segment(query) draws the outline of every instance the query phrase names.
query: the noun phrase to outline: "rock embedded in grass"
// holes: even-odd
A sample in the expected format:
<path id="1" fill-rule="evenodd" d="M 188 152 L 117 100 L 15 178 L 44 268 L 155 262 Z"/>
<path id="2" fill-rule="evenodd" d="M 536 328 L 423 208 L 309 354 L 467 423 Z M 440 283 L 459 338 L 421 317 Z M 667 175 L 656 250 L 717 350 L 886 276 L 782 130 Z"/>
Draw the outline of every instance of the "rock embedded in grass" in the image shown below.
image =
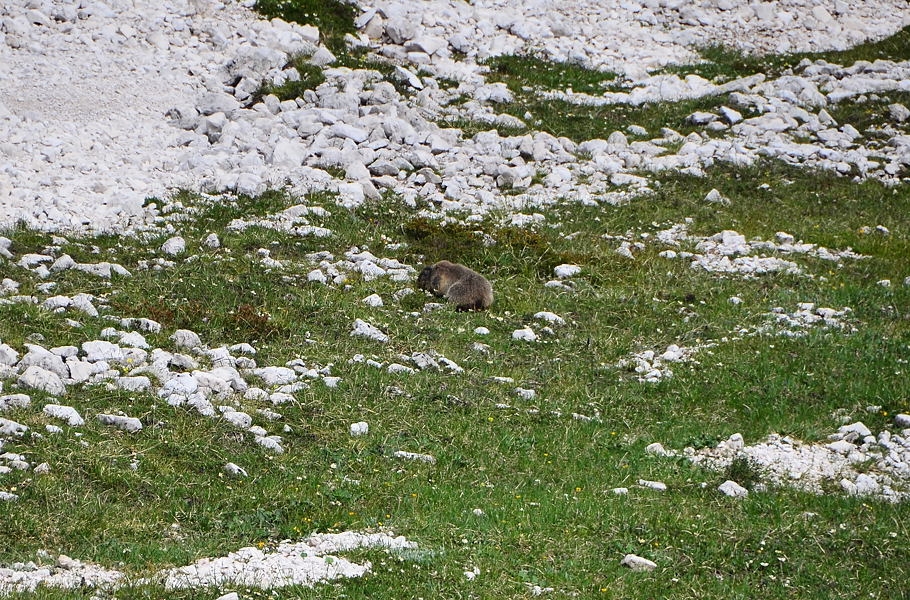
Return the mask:
<path id="1" fill-rule="evenodd" d="M 162 252 L 170 256 L 177 256 L 184 253 L 186 249 L 186 242 L 184 238 L 180 236 L 174 236 L 165 241 L 160 248 Z"/>
<path id="2" fill-rule="evenodd" d="M 122 415 L 115 415 L 103 413 L 99 413 L 97 416 L 97 420 L 102 424 L 109 425 L 130 433 L 135 433 L 140 431 L 143 429 L 143 425 L 139 419 Z"/>
<path id="3" fill-rule="evenodd" d="M 358 318 L 354 321 L 353 329 L 350 334 L 351 336 L 364 337 L 381 343 L 385 343 L 389 342 L 390 337 L 376 327 Z"/>
<path id="4" fill-rule="evenodd" d="M 547 311 L 541 311 L 534 314 L 534 318 L 545 321 L 551 323 L 555 325 L 565 325 L 565 320 L 557 314 Z"/>
<path id="5" fill-rule="evenodd" d="M 53 372 L 35 365 L 30 366 L 18 377 L 17 382 L 21 385 L 28 388 L 40 390 L 55 396 L 61 396 L 67 393 L 66 387 L 63 382 L 57 374 Z"/>
<path id="6" fill-rule="evenodd" d="M 436 458 L 431 455 L 398 450 L 393 453 L 393 457 L 402 459 L 428 463 L 429 464 L 436 464 Z"/>
<path id="7" fill-rule="evenodd" d="M 203 346 L 202 341 L 196 333 L 192 331 L 184 329 L 178 329 L 172 334 L 170 338 L 178 348 L 182 348 L 191 349 L 201 347 Z"/>
<path id="8" fill-rule="evenodd" d="M 717 488 L 722 494 L 732 497 L 739 498 L 748 496 L 748 490 L 732 480 L 727 480 Z"/>
<path id="9" fill-rule="evenodd" d="M 378 307 L 383 306 L 383 302 L 381 297 L 377 294 L 373 294 L 364 298 L 363 298 L 362 302 L 367 305 L 373 307 Z"/>
<path id="10" fill-rule="evenodd" d="M 246 470 L 232 462 L 229 462 L 224 465 L 223 470 L 226 474 L 233 476 L 240 476 L 245 477 L 249 475 Z"/>
<path id="11" fill-rule="evenodd" d="M 655 481 L 640 479 L 637 482 L 639 486 L 640 486 L 662 492 L 668 489 L 666 484 L 659 481 Z"/>
<path id="12" fill-rule="evenodd" d="M 47 416 L 65 421 L 70 427 L 78 427 L 84 425 L 84 420 L 76 409 L 69 406 L 54 404 L 46 404 L 42 411 Z"/>
<path id="13" fill-rule="evenodd" d="M 30 397 L 25 394 L 13 394 L 9 395 L 0 396 L 0 412 L 3 412 L 19 408 L 26 408 L 30 405 L 31 401 Z"/>
<path id="14" fill-rule="evenodd" d="M 621 560 L 620 564 L 634 571 L 638 571 L 642 572 L 651 571 L 657 568 L 657 564 L 651 560 L 632 554 L 628 554 Z"/>
<path id="15" fill-rule="evenodd" d="M 658 442 L 655 442 L 645 447 L 645 451 L 646 453 L 658 456 L 670 456 L 671 454 L 666 450 L 662 444 Z"/>
<path id="16" fill-rule="evenodd" d="M 566 264 L 561 264 L 554 268 L 554 275 L 559 279 L 566 279 L 575 276 L 581 272 L 581 267 L 576 265 Z"/>
<path id="17" fill-rule="evenodd" d="M 513 331 L 512 335 L 512 339 L 522 341 L 532 342 L 538 340 L 537 334 L 529 327 L 524 327 L 524 328 Z"/>

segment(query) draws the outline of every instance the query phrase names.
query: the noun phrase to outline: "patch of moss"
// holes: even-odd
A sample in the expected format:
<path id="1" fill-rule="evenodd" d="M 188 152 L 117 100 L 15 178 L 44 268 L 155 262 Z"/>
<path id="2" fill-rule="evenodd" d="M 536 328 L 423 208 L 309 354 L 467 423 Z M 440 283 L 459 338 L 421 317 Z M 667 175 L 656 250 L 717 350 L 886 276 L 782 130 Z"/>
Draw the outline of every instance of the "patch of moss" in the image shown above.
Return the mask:
<path id="1" fill-rule="evenodd" d="M 494 229 L 487 239 L 481 233 L 465 225 L 457 223 L 440 224 L 425 217 L 409 220 L 403 227 L 403 232 L 409 241 L 410 249 L 415 256 L 423 255 L 425 261 L 429 263 L 446 260 L 487 267 L 492 270 L 516 273 L 526 273 L 536 277 L 547 277 L 558 264 L 584 261 L 585 257 L 576 252 L 560 251 L 555 248 L 553 242 L 541 233 L 530 229 L 515 227 L 502 227 Z M 495 244 L 489 245 L 490 237 Z"/>
<path id="2" fill-rule="evenodd" d="M 790 69 L 794 69 L 803 60 L 815 61 L 820 60 L 842 65 L 849 65 L 859 61 L 891 60 L 900 61 L 910 59 L 910 25 L 889 37 L 880 40 L 867 42 L 842 51 L 814 52 L 800 52 L 768 55 L 746 54 L 739 50 L 719 45 L 709 45 L 697 50 L 705 62 L 689 65 L 675 65 L 667 67 L 661 71 L 665 73 L 690 74 L 697 74 L 710 80 L 725 81 L 757 73 L 763 73 L 770 77 L 777 77 Z"/>
<path id="3" fill-rule="evenodd" d="M 758 468 L 754 461 L 746 457 L 736 457 L 724 471 L 724 477 L 737 483 L 747 489 L 753 489 L 756 484 L 760 482 L 761 478 Z"/>
<path id="4" fill-rule="evenodd" d="M 315 26 L 319 29 L 322 41 L 329 50 L 336 54 L 345 52 L 344 34 L 355 33 L 354 19 L 358 8 L 354 4 L 337 0 L 258 0 L 254 9 L 269 19 L 277 17 L 286 21 Z"/>
<path id="5" fill-rule="evenodd" d="M 291 100 L 302 97 L 306 91 L 315 89 L 325 81 L 325 77 L 322 68 L 307 62 L 309 57 L 298 57 L 289 64 L 294 67 L 300 75 L 300 79 L 296 81 L 287 81 L 280 86 L 264 85 L 251 96 L 250 106 L 257 103 L 265 96 L 273 93 L 280 101 Z"/>
<path id="6" fill-rule="evenodd" d="M 411 253 L 423 255 L 425 260 L 430 264 L 442 260 L 449 260 L 455 262 L 472 262 L 482 253 L 484 246 L 482 237 L 476 232 L 461 224 L 455 223 L 441 224 L 425 217 L 420 217 L 406 221 L 402 227 L 402 231 L 409 242 Z"/>
<path id="7" fill-rule="evenodd" d="M 488 79 L 503 82 L 514 92 L 520 92 L 527 86 L 542 88 L 548 90 L 563 90 L 570 86 L 574 91 L 597 95 L 616 87 L 617 74 L 611 72 L 590 70 L 572 63 L 554 62 L 532 55 L 506 55 L 490 58 L 482 63 L 490 68 Z"/>

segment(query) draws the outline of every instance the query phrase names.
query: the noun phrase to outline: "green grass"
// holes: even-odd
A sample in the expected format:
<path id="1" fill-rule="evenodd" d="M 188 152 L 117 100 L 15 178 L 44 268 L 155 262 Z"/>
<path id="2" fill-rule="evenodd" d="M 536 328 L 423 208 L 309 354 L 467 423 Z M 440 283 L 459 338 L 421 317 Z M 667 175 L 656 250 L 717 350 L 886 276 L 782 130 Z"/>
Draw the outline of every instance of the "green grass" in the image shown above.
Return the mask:
<path id="1" fill-rule="evenodd" d="M 507 55 L 488 59 L 485 63 L 489 68 L 488 81 L 506 83 L 516 100 L 499 107 L 502 112 L 524 120 L 530 131 L 544 131 L 558 137 L 566 137 L 576 142 L 607 137 L 614 131 L 624 131 L 631 124 L 643 126 L 651 137 L 656 137 L 662 127 L 669 127 L 684 135 L 696 131 L 703 133 L 703 128 L 687 122 L 687 117 L 697 111 L 713 111 L 723 105 L 731 105 L 727 95 L 710 96 L 677 102 L 656 102 L 635 106 L 627 104 L 588 106 L 543 97 L 544 92 L 568 90 L 600 97 L 605 91 L 622 91 L 626 88 L 614 73 L 596 71 L 565 63 L 548 62 L 532 55 Z M 879 59 L 910 60 L 910 26 L 885 39 L 866 43 L 844 51 L 774 55 L 750 55 L 722 46 L 709 46 L 699 50 L 705 62 L 690 65 L 672 66 L 661 71 L 681 75 L 696 74 L 718 83 L 762 72 L 770 78 L 794 69 L 804 60 L 824 60 L 845 66 L 861 60 L 872 61 Z M 884 121 L 887 105 L 893 102 L 907 102 L 904 92 L 886 94 L 886 99 L 870 102 L 842 102 L 828 109 L 840 124 L 851 123 L 861 132 Z M 494 128 L 489 125 L 460 119 L 447 121 L 443 125 L 461 128 L 467 136 Z M 499 128 L 500 135 L 523 135 L 529 131 Z M 756 116 L 747 110 L 745 117 Z"/>
<path id="2" fill-rule="evenodd" d="M 145 335 L 151 346 L 176 351 L 169 337 L 178 328 L 192 329 L 208 346 L 253 343 L 258 365 L 280 365 L 297 358 L 343 378 L 336 389 L 316 381 L 279 407 L 234 397 L 239 409 L 271 408 L 284 416 L 277 423 L 253 420 L 282 437 L 286 453 L 275 456 L 254 443 L 250 434 L 145 393 L 125 393 L 100 384 L 75 386 L 58 402 L 75 406 L 87 420 L 77 431 L 5 440 L 2 449 L 51 466 L 47 475 L 22 470 L 0 475 L 0 490 L 17 493 L 20 501 L 0 504 L 0 565 L 35 559 L 41 549 L 141 575 L 252 545 L 265 547 L 317 531 L 390 530 L 420 544 L 418 553 L 391 554 L 374 549 L 345 554 L 374 568 L 365 578 L 277 592 L 238 589 L 243 598 L 527 598 L 530 584 L 554 588 L 553 598 L 898 598 L 906 596 L 909 508 L 835 493 L 819 496 L 787 488 L 755 491 L 755 465 L 737 462 L 724 472 L 705 471 L 684 461 L 647 455 L 644 446 L 657 441 L 672 449 L 712 446 L 738 431 L 751 444 L 774 432 L 820 443 L 846 419 L 863 421 L 876 432 L 891 428 L 892 414 L 910 411 L 910 287 L 904 285 L 910 253 L 910 190 L 767 162 L 746 169 L 717 165 L 700 178 L 670 172 L 651 177 L 651 193 L 619 206 L 584 206 L 570 197 L 539 210 L 546 221 L 525 229 L 503 225 L 505 213 L 478 221 L 425 219 L 392 195 L 349 212 L 325 192 L 298 199 L 282 192 L 211 199 L 184 192 L 161 205 L 174 207 L 172 224 L 186 240 L 188 253 L 161 270 L 141 268 L 161 257 L 160 246 L 173 232 L 69 238 L 56 250 L 81 262 L 116 261 L 133 274 L 108 280 L 70 270 L 44 280 L 0 258 L 0 275 L 20 281 L 22 295 L 93 293 L 102 317 L 50 312 L 33 304 L 0 302 L 0 341 L 24 353 L 26 343 L 79 346 L 115 323 L 104 316 L 153 318 L 163 331 Z M 490 60 L 491 78 L 508 84 L 517 101 L 502 108 L 540 130 L 582 141 L 640 124 L 653 134 L 665 125 L 687 134 L 686 115 L 727 102 L 723 97 L 642 106 L 582 107 L 538 99 L 536 90 L 566 87 L 592 94 L 616 84 L 612 76 L 522 56 Z M 867 259 L 832 262 L 795 256 L 806 275 L 719 276 L 692 269 L 687 260 L 662 258 L 653 234 L 688 219 L 690 234 L 704 237 L 726 229 L 769 241 L 780 231 L 836 251 L 850 247 Z M 345 284 L 325 286 L 306 280 L 315 265 L 306 255 L 325 250 L 340 260 L 353 245 L 418 268 L 442 258 L 466 263 L 491 279 L 497 299 L 489 313 L 456 313 L 451 306 L 423 313 L 429 297 L 419 292 L 393 300 L 406 283 L 349 274 Z M 851 310 L 855 334 L 817 328 L 801 338 L 733 334 L 765 325 L 772 306 L 792 312 L 801 301 Z M 673 345 L 717 344 L 658 384 L 642 384 L 615 363 L 635 352 Z M 329 238 L 302 237 L 264 227 L 228 229 L 232 220 L 264 218 L 300 202 L 329 211 L 308 221 L 333 231 Z M 266 14 L 318 25 L 330 44 L 339 44 L 354 8 L 334 3 L 296 4 L 296 18 L 280 3 L 259 3 Z M 387 364 L 415 352 L 437 351 L 465 368 L 461 375 L 429 370 L 402 376 L 349 360 L 358 353 Z M 894 92 L 874 103 L 833 106 L 834 118 L 862 130 L 880 126 L 888 103 L 908 99 Z M 116 598 L 215 597 L 231 589 L 171 591 L 145 583 L 118 590 Z M 49 235 L 18 227 L 6 232 L 16 256 L 58 245 Z M 906 29 L 892 39 L 838 56 L 906 58 Z M 1 415 L 44 433 L 46 394 L 32 393 L 32 406 Z M 128 435 L 98 424 L 94 414 L 119 410 L 143 420 L 143 432 Z M 572 293 L 544 286 L 561 262 L 581 265 Z M 357 317 L 377 325 L 392 338 L 386 345 L 348 335 Z M 659 563 L 652 573 L 631 573 L 618 563 L 630 551 Z M 715 490 L 728 477 L 754 488 L 748 499 L 730 500 Z M 718 54 L 719 77 L 749 74 L 750 64 Z M 616 254 L 617 239 L 646 240 L 633 261 Z M 553 311 L 568 321 L 547 335 L 534 313 Z M 12 597 L 84 598 L 92 592 L 44 590 Z M 396 460 L 398 449 L 432 454 L 436 465 Z M 528 324 L 542 335 L 537 344 L 514 341 L 511 332 Z M 229 478 L 221 472 L 228 460 L 247 468 L 249 478 Z M 370 435 L 352 438 L 347 427 L 363 419 L 370 424 Z M 638 479 L 665 481 L 665 494 L 639 488 Z M 716 187 L 731 204 L 707 204 L 703 197 Z M 371 309 L 361 299 L 378 292 L 386 305 Z M 222 240 L 220 249 L 201 246 L 212 231 Z M 342 64 L 367 64 L 369 57 L 342 55 Z M 285 266 L 264 267 L 260 248 Z M 20 391 L 10 376 L 3 380 L 3 394 Z M 517 396 L 516 386 L 537 391 L 531 401 Z M 481 574 L 472 582 L 463 574 L 476 566 Z M 48 280 L 57 284 L 49 294 L 38 290 Z"/>
<path id="3" fill-rule="evenodd" d="M 533 56 L 504 55 L 490 58 L 481 63 L 489 68 L 488 79 L 505 82 L 512 92 L 521 92 L 529 87 L 545 90 L 565 90 L 568 85 L 576 92 L 597 95 L 615 87 L 617 77 L 616 73 L 596 71 L 567 63 L 556 63 Z"/>
<path id="4" fill-rule="evenodd" d="M 301 199 L 332 214 L 310 220 L 335 231 L 332 238 L 315 240 L 264 229 L 226 230 L 230 220 L 271 214 L 302 200 L 275 193 L 212 204 L 184 194 L 196 216 L 180 226 L 194 260 L 179 259 L 164 271 L 142 271 L 136 264 L 155 255 L 162 239 L 71 238 L 64 247 L 79 260 L 117 260 L 134 274 L 107 282 L 69 271 L 57 276 L 57 293 L 89 292 L 106 297 L 111 315 L 156 317 L 165 329 L 148 342 L 169 349 L 173 329 L 191 327 L 211 346 L 247 341 L 258 347 L 257 363 L 278 365 L 295 357 L 331 367 L 343 379 L 337 390 L 315 383 L 280 408 L 286 454 L 273 456 L 232 427 L 165 404 L 153 396 L 82 386 L 63 399 L 89 417 L 81 433 L 9 440 L 4 448 L 52 466 L 48 476 L 16 471 L 1 481 L 21 499 L 0 507 L 5 524 L 1 561 L 29 560 L 41 548 L 139 573 L 322 530 L 389 528 L 419 543 L 426 558 L 401 561 L 375 549 L 351 555 L 374 563 L 374 573 L 361 580 L 281 592 L 281 597 L 526 597 L 529 583 L 587 597 L 751 597 L 845 597 L 898 591 L 906 577 L 906 507 L 778 489 L 733 502 L 714 490 L 730 473 L 751 482 L 747 464 L 719 474 L 643 453 L 644 446 L 657 440 L 672 448 L 710 444 L 739 431 L 751 442 L 773 432 L 820 441 L 839 424 L 831 415 L 838 409 L 878 430 L 889 427 L 890 417 L 864 412 L 873 403 L 889 414 L 910 410 L 907 378 L 897 375 L 908 348 L 907 287 L 880 288 L 874 282 L 886 276 L 900 282 L 908 249 L 908 192 L 770 164 L 743 170 L 713 169 L 705 179 L 666 175 L 651 195 L 610 210 L 564 202 L 545 210 L 548 225 L 524 231 L 487 222 L 444 226 L 406 216 L 395 202 L 368 203 L 353 213 L 333 205 L 330 195 Z M 705 235 L 727 228 L 769 240 L 779 230 L 834 248 L 852 247 L 872 258 L 835 269 L 821 261 L 799 261 L 814 278 L 773 275 L 752 280 L 716 277 L 656 256 L 661 246 L 648 247 L 630 264 L 603 235 L 655 231 L 687 217 L 692 233 Z M 417 266 L 446 255 L 485 272 L 496 288 L 496 302 L 489 313 L 419 312 L 426 297 L 412 294 L 396 304 L 390 295 L 403 284 L 352 277 L 347 288 L 306 283 L 307 252 L 325 249 L 339 257 L 354 243 Z M 792 310 L 799 301 L 854 308 L 855 335 L 818 330 L 801 339 L 757 337 L 721 344 L 661 384 L 644 386 L 611 365 L 631 351 L 720 339 L 742 326 L 755 327 L 773 305 Z M 17 304 L 0 306 L 0 339 L 21 349 L 27 335 L 41 333 L 47 347 L 93 340 L 109 322 Z M 401 361 L 397 355 L 433 348 L 466 368 L 462 376 L 430 371 L 398 376 L 347 360 L 358 352 L 385 362 Z M 552 310 L 569 321 L 536 344 L 514 342 L 510 332 L 533 321 L 538 310 Z M 583 266 L 575 294 L 543 287 L 555 264 L 565 261 Z M 139 435 L 111 431 L 90 417 L 104 411 L 122 410 L 147 424 Z M 393 339 L 387 346 L 348 336 L 354 317 L 380 325 Z M 43 250 L 49 237 L 22 229 L 9 232 L 15 254 Z M 649 557 L 661 566 L 648 575 L 627 572 L 617 564 L 628 551 Z M 3 415 L 40 431 L 46 422 L 37 393 L 31 407 Z M 396 461 L 390 456 L 398 448 L 435 455 L 436 466 Z M 287 265 L 283 270 L 262 269 L 255 254 L 261 246 Z M 155 597 L 162 590 L 148 584 L 118 591 L 121 598 Z M 700 200 L 712 186 L 731 199 L 731 205 L 706 207 Z M 671 490 L 663 494 L 636 488 L 638 478 L 665 480 Z M 246 467 L 251 477 L 231 480 L 220 473 L 227 460 Z M 346 427 L 359 419 L 370 422 L 370 435 L 351 439 Z M 6 264 L 28 294 L 41 282 Z M 359 300 L 376 291 L 387 301 L 383 308 L 366 308 Z M 222 238 L 220 250 L 197 250 L 212 230 Z M 859 233 L 863 225 L 886 224 L 889 237 Z M 517 386 L 536 389 L 538 398 L 523 401 L 512 390 Z M 80 593 L 44 591 L 40 597 L 72 598 Z M 462 574 L 476 565 L 482 574 L 471 583 Z M 80 330 L 62 324 L 66 315 L 84 322 Z M 574 420 L 569 414 L 600 415 L 593 423 Z M 490 345 L 487 355 L 470 349 L 475 340 Z M 498 241 L 492 246 L 479 242 L 478 229 Z M 407 244 L 395 252 L 383 250 L 386 241 Z M 471 332 L 480 324 L 492 331 L 483 339 Z M 633 488 L 627 498 L 609 491 L 620 486 Z M 746 301 L 738 308 L 726 302 L 735 293 Z M 512 376 L 514 385 L 497 383 L 492 376 Z M 241 407 L 253 414 L 258 403 L 241 400 Z"/>
<path id="5" fill-rule="evenodd" d="M 355 5 L 338 0 L 258 0 L 254 8 L 265 17 L 270 19 L 277 17 L 289 22 L 294 22 L 304 25 L 313 25 L 319 28 L 320 34 L 320 41 L 331 51 L 335 54 L 345 52 L 344 34 L 356 32 L 353 21 L 356 14 L 356 9 Z"/>
<path id="6" fill-rule="evenodd" d="M 902 61 L 910 59 L 910 27 L 905 27 L 892 36 L 879 40 L 866 42 L 845 50 L 820 52 L 799 52 L 774 55 L 747 54 L 737 50 L 718 45 L 708 45 L 698 50 L 704 62 L 688 65 L 676 65 L 667 67 L 661 71 L 680 75 L 697 74 L 709 80 L 721 82 L 756 73 L 765 73 L 769 78 L 779 76 L 789 70 L 796 69 L 803 60 L 813 61 L 822 60 L 832 63 L 847 66 L 859 61 L 891 60 Z"/>
<path id="7" fill-rule="evenodd" d="M 648 103 L 637 106 L 626 104 L 612 104 L 600 106 L 582 105 L 558 99 L 543 98 L 536 94 L 529 92 L 517 97 L 515 102 L 501 105 L 501 111 L 523 120 L 528 126 L 528 130 L 506 128 L 464 120 L 447 120 L 440 124 L 447 127 L 458 127 L 468 136 L 495 128 L 502 136 L 526 134 L 530 131 L 543 131 L 558 137 L 566 137 L 577 143 L 592 139 L 605 139 L 615 131 L 626 132 L 628 125 L 639 125 L 648 131 L 647 139 L 658 137 L 662 128 L 667 127 L 683 135 L 696 131 L 702 132 L 704 128 L 687 122 L 687 117 L 697 111 L 715 111 L 721 106 L 731 104 L 727 95 L 711 96 L 672 103 L 668 102 Z M 744 117 L 755 116 L 749 111 L 744 111 Z M 633 142 L 637 136 L 626 133 Z"/>
<path id="8" fill-rule="evenodd" d="M 710 111 L 730 102 L 726 95 L 712 96 L 677 102 L 646 103 L 641 105 L 613 104 L 598 106 L 578 104 L 559 99 L 547 98 L 542 95 L 548 91 L 564 91 L 568 88 L 598 97 L 605 91 L 623 91 L 622 85 L 616 83 L 616 74 L 594 71 L 574 65 L 551 63 L 532 56 L 518 56 L 510 55 L 489 59 L 486 63 L 491 70 L 486 76 L 488 81 L 505 83 L 513 94 L 515 101 L 498 106 L 500 111 L 523 120 L 532 131 L 544 131 L 558 137 L 566 137 L 576 142 L 598 138 L 605 139 L 614 131 L 625 131 L 629 125 L 638 125 L 645 128 L 652 137 L 656 137 L 662 127 L 669 127 L 684 135 L 704 129 L 686 122 L 687 117 L 697 111 Z M 458 127 L 468 136 L 494 127 L 461 119 L 448 121 L 443 125 Z M 528 131 L 499 128 L 500 135 L 522 135 Z"/>
<path id="9" fill-rule="evenodd" d="M 262 87 L 252 96 L 250 104 L 255 104 L 268 94 L 272 94 L 282 101 L 302 97 L 306 91 L 315 89 L 325 81 L 325 77 L 321 68 L 308 62 L 308 57 L 300 57 L 291 62 L 301 78 L 296 81 L 287 81 L 280 86 L 266 85 Z"/>

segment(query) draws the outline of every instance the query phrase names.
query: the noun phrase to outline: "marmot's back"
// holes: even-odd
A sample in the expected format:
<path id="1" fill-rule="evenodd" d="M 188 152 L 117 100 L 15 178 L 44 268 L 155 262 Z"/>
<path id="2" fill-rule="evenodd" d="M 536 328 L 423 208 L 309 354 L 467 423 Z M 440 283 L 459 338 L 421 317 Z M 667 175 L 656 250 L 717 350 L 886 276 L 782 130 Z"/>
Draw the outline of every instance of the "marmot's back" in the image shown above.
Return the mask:
<path id="1" fill-rule="evenodd" d="M 435 295 L 445 297 L 456 305 L 456 309 L 460 311 L 473 310 L 486 310 L 493 302 L 493 291 L 490 283 L 486 278 L 467 267 L 447 261 L 441 261 L 433 265 L 425 267 L 418 276 L 417 284 L 419 288 L 429 291 Z"/>

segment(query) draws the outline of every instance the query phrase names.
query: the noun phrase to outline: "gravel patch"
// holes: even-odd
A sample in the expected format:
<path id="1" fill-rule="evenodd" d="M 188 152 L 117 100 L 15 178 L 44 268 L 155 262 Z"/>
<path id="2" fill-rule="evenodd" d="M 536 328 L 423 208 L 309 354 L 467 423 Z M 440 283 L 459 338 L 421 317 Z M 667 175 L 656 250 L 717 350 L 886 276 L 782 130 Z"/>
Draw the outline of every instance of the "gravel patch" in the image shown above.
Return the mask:
<path id="1" fill-rule="evenodd" d="M 698 174 L 717 161 L 751 165 L 759 156 L 894 181 L 910 162 L 910 138 L 903 131 L 906 109 L 894 106 L 885 144 L 866 139 L 865 133 L 833 122 L 825 106 L 905 87 L 910 65 L 886 61 L 851 65 L 805 64 L 797 74 L 771 79 L 762 74 L 718 85 L 696 76 L 649 75 L 647 70 L 696 59 L 689 47 L 707 38 L 752 51 L 822 50 L 889 35 L 910 21 L 910 8 L 901 0 L 819 2 L 808 12 L 789 1 L 777 11 L 744 2 L 687 4 L 592 2 L 521 5 L 495 0 L 467 4 L 446 0 L 427 3 L 381 2 L 362 11 L 360 33 L 349 40 L 393 60 L 413 95 L 403 95 L 374 71 L 333 68 L 315 28 L 259 19 L 241 4 L 171 0 L 163 5 L 146 0 L 92 10 L 57 1 L 6 5 L 0 11 L 0 76 L 7 84 L 0 89 L 0 228 L 21 220 L 35 228 L 133 231 L 152 225 L 163 207 L 144 203 L 147 197 L 165 198 L 174 189 L 253 194 L 287 185 L 295 194 L 324 189 L 338 194 L 338 204 L 350 209 L 388 189 L 397 192 L 406 204 L 428 201 L 431 212 L 519 210 L 569 195 L 585 202 L 615 203 L 629 197 L 617 184 L 647 191 L 647 181 L 634 173 L 672 169 Z M 731 104 L 717 113 L 696 113 L 689 120 L 706 130 L 683 138 L 672 131 L 631 144 L 622 133 L 580 144 L 538 132 L 510 137 L 487 131 L 469 138 L 434 124 L 441 119 L 466 118 L 495 125 L 524 126 L 520 119 L 498 113 L 496 106 L 511 99 L 505 86 L 487 82 L 477 58 L 534 48 L 552 58 L 624 73 L 629 90 L 588 97 L 565 90 L 548 91 L 579 102 L 634 104 L 730 93 Z M 326 57 L 326 83 L 294 102 L 270 97 L 250 106 L 250 96 L 263 82 L 281 83 L 297 75 L 284 67 L 291 55 Z M 305 237 L 332 234 L 298 214 L 299 223 L 275 222 Z M 179 235 L 162 248 L 169 256 L 182 253 Z M 439 85 L 438 76 L 458 81 L 455 90 Z M 342 168 L 344 180 L 329 175 L 328 168 Z M 680 141 L 685 143 L 673 153 L 664 146 Z M 530 182 L 535 172 L 543 175 L 545 184 Z M 746 109 L 759 116 L 741 118 Z"/>
<path id="2" fill-rule="evenodd" d="M 272 589 L 295 585 L 313 586 L 317 583 L 362 576 L 370 572 L 372 564 L 353 562 L 337 554 L 361 548 L 379 548 L 389 551 L 413 549 L 418 546 L 402 537 L 381 533 L 344 532 L 335 534 L 316 534 L 298 542 L 284 541 L 272 548 L 250 547 L 242 548 L 223 557 L 201 559 L 189 565 L 161 571 L 139 579 L 136 583 L 159 582 L 169 589 L 205 588 L 239 586 L 266 589 Z M 0 568 L 0 594 L 35 592 L 40 587 L 71 589 L 100 589 L 112 592 L 130 583 L 126 575 L 119 571 L 61 555 L 55 559 L 47 553 L 41 553 L 36 561 L 12 564 L 9 568 Z"/>

